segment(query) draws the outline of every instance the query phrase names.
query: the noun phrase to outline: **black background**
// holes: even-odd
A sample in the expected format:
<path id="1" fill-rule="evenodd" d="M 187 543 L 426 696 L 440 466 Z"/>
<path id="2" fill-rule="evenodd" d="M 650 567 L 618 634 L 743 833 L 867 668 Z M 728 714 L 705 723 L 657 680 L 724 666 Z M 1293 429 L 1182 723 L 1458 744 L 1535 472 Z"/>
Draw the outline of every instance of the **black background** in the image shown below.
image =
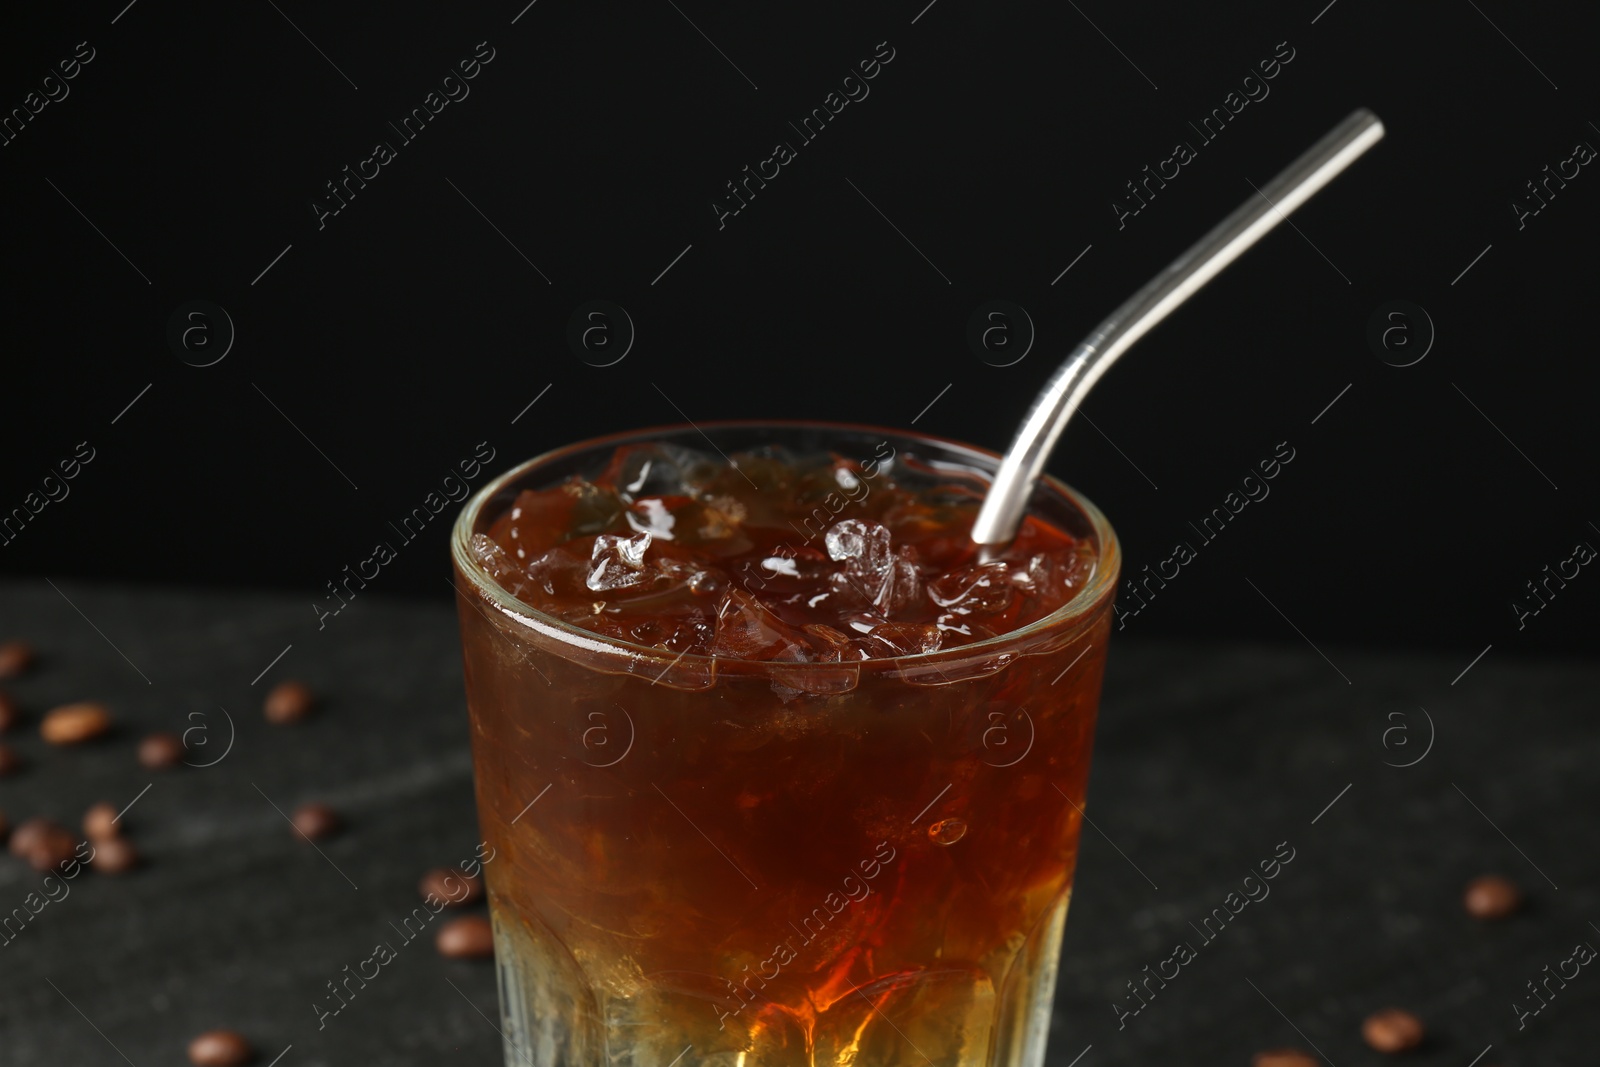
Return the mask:
<path id="1" fill-rule="evenodd" d="M 1600 195 L 1586 169 L 1520 229 L 1511 205 L 1524 183 L 1600 137 L 1592 122 L 1593 19 L 1572 8 L 1498 3 L 1144 5 L 937 2 L 872 5 L 474 3 L 443 8 L 255 3 L 223 7 L 112 0 L 14 13 L 0 41 L 0 107 L 11 109 L 84 39 L 96 56 L 0 155 L 6 218 L 1 506 L 9 512 L 82 440 L 96 459 L 0 553 L 8 574 L 299 590 L 312 602 L 483 440 L 498 451 L 491 469 L 590 435 L 691 418 L 809 417 L 915 428 L 999 448 L 1058 359 L 1123 298 L 1353 108 L 1371 106 L 1387 123 L 1388 139 L 1147 339 L 1104 381 L 1064 438 L 1051 467 L 1103 506 L 1124 538 L 1130 574 L 1158 560 L 1283 440 L 1296 461 L 1126 629 L 1133 634 L 1297 640 L 1286 618 L 1314 642 L 1431 646 L 1459 657 L 1592 647 L 1596 579 L 1581 575 L 1520 632 L 1510 604 L 1522 587 L 1596 531 L 1590 245 Z M 322 230 L 309 204 L 427 94 L 483 40 L 495 59 Z M 885 40 L 895 58 L 795 161 L 719 231 L 713 202 Z M 968 316 L 997 297 L 1026 307 L 1038 332 L 1032 352 L 1013 367 L 990 367 L 966 345 Z M 187 366 L 165 341 L 173 310 L 196 298 L 224 306 L 238 331 L 227 358 L 205 369 Z M 588 366 L 564 339 L 574 308 L 599 297 L 627 308 L 638 340 L 616 366 Z M 1420 364 L 1390 367 L 1366 343 L 1369 318 L 1396 298 L 1425 307 L 1438 339 Z M 448 597 L 443 519 L 375 581 L 375 592 Z M 1295 56 L 1212 144 L 1190 130 L 1282 42 Z M 1111 202 L 1183 139 L 1199 156 L 1120 230 Z"/>
<path id="2" fill-rule="evenodd" d="M 38 813 L 70 823 L 91 799 L 125 803 L 147 866 L 126 881 L 83 880 L 82 902 L 51 909 L 0 971 L 0 1059 L 56 1063 L 126 1051 L 140 1065 L 171 1057 L 201 1028 L 234 1025 L 281 1063 L 492 1061 L 492 970 L 421 955 L 329 1032 L 317 1031 L 305 1002 L 382 920 L 411 906 L 416 871 L 466 854 L 471 797 L 442 515 L 372 582 L 366 619 L 308 640 L 327 582 L 360 560 L 484 441 L 497 451 L 489 473 L 578 438 L 689 419 L 805 418 L 882 423 L 1001 447 L 1059 358 L 1117 304 L 1356 106 L 1378 112 L 1389 137 L 1150 336 L 1100 384 L 1051 465 L 1104 508 L 1123 537 L 1130 576 L 1159 561 L 1284 441 L 1295 461 L 1114 638 L 1078 894 L 1055 1005 L 1053 1064 L 1147 1062 L 1237 1063 L 1266 1044 L 1313 1042 L 1340 1064 L 1363 1063 L 1359 1019 L 1389 1002 L 1418 1010 L 1431 1030 L 1420 1063 L 1585 1063 L 1597 1019 L 1592 978 L 1524 1032 L 1505 1007 L 1594 920 L 1592 667 L 1529 655 L 1588 653 L 1600 631 L 1591 566 L 1519 630 L 1511 601 L 1597 529 L 1591 244 L 1600 192 L 1588 166 L 1520 229 L 1512 204 L 1526 182 L 1600 138 L 1593 80 L 1594 17 L 1574 5 L 1348 0 L 1212 5 L 1065 3 L 728 4 L 710 0 L 356 6 L 261 0 L 226 6 L 112 0 L 18 8 L 0 20 L 0 117 L 85 40 L 96 56 L 1 153 L 0 517 L 11 513 L 84 441 L 96 456 L 0 553 L 0 636 L 36 640 L 45 666 L 14 689 L 26 715 L 90 695 L 116 704 L 120 733 L 94 750 L 54 752 L 28 729 L 8 735 L 28 766 L 1 798 L 13 821 Z M 1107 1006 L 1281 837 L 1305 854 L 1270 903 L 1125 1032 Z M 321 230 L 310 204 L 483 41 L 495 59 Z M 882 41 L 895 59 L 722 230 L 710 204 L 761 159 Z M 138 735 L 233 707 L 242 737 L 228 771 L 181 771 L 153 786 L 130 752 Z M 573 310 L 598 298 L 627 308 L 638 338 L 621 363 L 593 367 L 567 344 Z M 970 316 L 991 299 L 1025 307 L 1038 333 L 1026 359 L 996 368 L 967 346 Z M 196 299 L 224 307 L 238 333 L 225 359 L 197 369 L 166 338 L 174 311 Z M 1366 339 L 1377 309 L 1400 299 L 1424 308 L 1438 336 L 1420 363 L 1391 367 Z M 1489 927 L 1460 914 L 1460 885 L 1489 869 L 1512 874 L 1530 895 L 1526 915 Z M 317 857 L 292 836 L 266 800 L 332 802 L 352 825 Z M 287 734 L 255 717 L 264 689 L 292 672 L 325 698 L 324 712 Z M 1189 129 L 1276 51 L 1295 56 L 1211 145 Z M 1199 155 L 1121 230 L 1111 203 L 1182 139 Z M 0 882 L 13 906 L 32 877 L 8 861 Z"/>

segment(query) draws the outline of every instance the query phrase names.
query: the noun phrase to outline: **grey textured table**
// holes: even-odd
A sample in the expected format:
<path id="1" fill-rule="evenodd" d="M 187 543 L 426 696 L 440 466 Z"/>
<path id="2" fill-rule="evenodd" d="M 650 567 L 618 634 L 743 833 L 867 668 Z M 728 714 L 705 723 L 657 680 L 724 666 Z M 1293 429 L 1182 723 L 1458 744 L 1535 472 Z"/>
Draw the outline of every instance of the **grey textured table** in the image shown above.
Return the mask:
<path id="1" fill-rule="evenodd" d="M 1492 654 L 1451 686 L 1466 656 L 1381 655 L 1323 644 L 1335 667 L 1309 648 L 1153 645 L 1115 642 L 1103 706 L 1076 897 L 1067 927 L 1049 1058 L 1053 1067 L 1156 1063 L 1245 1064 L 1257 1048 L 1313 1044 L 1334 1065 L 1379 1063 L 1358 1037 L 1361 1018 L 1379 1006 L 1403 1004 L 1429 1023 L 1429 1042 L 1406 1059 L 1419 1065 L 1590 1064 L 1600 1043 L 1600 975 L 1587 966 L 1520 1024 L 1514 1004 L 1535 1005 L 1525 985 L 1600 936 L 1600 860 L 1596 848 L 1599 666 L 1569 661 L 1519 662 Z M 266 1064 L 286 1049 L 280 1065 L 499 1063 L 492 966 L 443 960 L 420 938 L 321 1030 L 312 1005 L 414 906 L 420 871 L 470 856 L 476 837 L 455 620 L 448 606 L 362 598 L 320 631 L 307 601 L 281 597 L 14 583 L 0 588 L 0 637 L 28 637 L 45 658 L 33 675 L 8 686 L 31 716 L 11 740 L 30 766 L 0 782 L 0 806 L 13 821 L 42 813 L 74 827 L 91 802 L 135 803 L 126 818 L 146 863 L 129 876 L 83 875 L 0 949 L 0 1066 L 182 1063 L 189 1036 L 222 1025 L 245 1032 Z M 120 722 L 116 735 L 84 749 L 51 750 L 36 736 L 37 713 L 77 698 L 108 701 Z M 1509 874 L 1529 892 L 1525 911 L 1497 925 L 1469 920 L 1459 905 L 1462 883 L 1485 870 Z M 206 728 L 194 762 L 217 760 L 230 736 L 228 755 L 209 768 L 142 771 L 132 749 L 145 731 Z M 1295 851 L 1261 900 L 1248 904 L 1208 942 L 1196 926 L 1285 842 Z M 258 712 L 264 689 L 293 675 L 325 695 L 321 713 L 295 728 L 269 727 Z M 321 800 L 345 813 L 350 827 L 316 852 L 295 836 L 278 810 Z M 1136 1015 L 1129 987 L 1182 941 L 1196 954 Z M 41 878 L 10 856 L 0 857 L 0 912 L 19 907 Z"/>

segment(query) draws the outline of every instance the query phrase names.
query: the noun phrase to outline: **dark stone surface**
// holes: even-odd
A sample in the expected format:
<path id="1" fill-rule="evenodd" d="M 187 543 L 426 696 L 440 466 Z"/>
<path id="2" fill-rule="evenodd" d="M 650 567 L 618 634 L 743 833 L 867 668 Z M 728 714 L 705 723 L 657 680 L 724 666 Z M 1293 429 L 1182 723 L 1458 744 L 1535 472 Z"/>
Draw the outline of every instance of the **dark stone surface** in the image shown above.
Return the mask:
<path id="1" fill-rule="evenodd" d="M 1337 669 L 1309 648 L 1155 645 L 1115 643 L 1106 688 L 1076 900 L 1067 928 L 1049 1059 L 1053 1067 L 1109 1065 L 1154 1063 L 1245 1064 L 1256 1048 L 1314 1044 L 1336 1065 L 1380 1062 L 1358 1037 L 1363 1016 L 1392 1003 L 1419 1013 L 1431 1036 L 1408 1061 L 1422 1065 L 1492 1064 L 1588 1064 L 1600 1042 L 1600 975 L 1587 966 L 1520 1030 L 1512 1002 L 1583 940 L 1600 947 L 1596 838 L 1599 666 L 1571 661 L 1518 662 L 1491 654 L 1451 686 L 1468 657 L 1388 656 L 1323 645 Z M 74 826 L 92 802 L 136 803 L 124 818 L 145 865 L 124 877 L 83 874 L 0 949 L 0 1065 L 131 1063 L 180 1063 L 189 1037 L 217 1026 L 243 1031 L 265 1064 L 292 1044 L 281 1065 L 499 1063 L 492 967 L 438 958 L 427 935 L 406 946 L 393 928 L 418 902 L 414 885 L 424 869 L 470 857 L 476 838 L 455 620 L 448 608 L 364 598 L 318 631 L 309 604 L 274 596 L 199 594 L 18 583 L 0 588 L 0 637 L 27 637 L 41 648 L 41 667 L 8 687 L 30 715 L 10 740 L 30 759 L 25 772 L 0 781 L 0 807 L 13 822 L 40 813 Z M 111 704 L 119 726 L 111 737 L 84 749 L 51 750 L 37 738 L 37 715 L 58 703 L 91 697 Z M 134 746 L 143 732 L 206 727 L 208 743 L 191 760 L 216 761 L 230 736 L 226 708 L 237 737 L 216 766 L 153 773 L 137 766 Z M 1465 881 L 1488 870 L 1508 874 L 1528 892 L 1528 908 L 1498 925 L 1471 921 L 1459 903 Z M 1284 841 L 1294 860 L 1208 944 L 1193 927 Z M 312 1005 L 380 940 L 396 945 L 400 956 L 321 1030 Z M 300 677 L 324 698 L 316 715 L 298 726 L 270 727 L 259 714 L 264 690 L 283 677 Z M 1112 1003 L 1182 940 L 1198 954 L 1121 1030 Z M 348 824 L 313 850 L 278 813 L 310 799 L 332 804 Z M 42 879 L 18 860 L 0 855 L 0 915 L 20 906 Z"/>

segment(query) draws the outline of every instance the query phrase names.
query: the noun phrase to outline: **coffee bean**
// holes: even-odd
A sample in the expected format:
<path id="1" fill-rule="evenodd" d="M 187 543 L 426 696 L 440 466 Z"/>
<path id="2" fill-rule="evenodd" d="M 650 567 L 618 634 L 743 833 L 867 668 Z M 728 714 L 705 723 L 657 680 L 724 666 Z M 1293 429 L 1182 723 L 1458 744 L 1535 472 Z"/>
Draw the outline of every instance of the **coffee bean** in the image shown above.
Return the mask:
<path id="1" fill-rule="evenodd" d="M 83 818 L 82 828 L 87 838 L 92 842 L 99 842 L 112 839 L 120 836 L 121 826 L 116 820 L 119 809 L 107 802 L 99 802 L 90 807 Z"/>
<path id="2" fill-rule="evenodd" d="M 0 691 L 0 733 L 4 733 L 12 729 L 20 722 L 21 713 L 13 697 L 4 691 Z"/>
<path id="3" fill-rule="evenodd" d="M 0 810 L 0 842 L 6 841 L 9 831 L 9 824 L 4 812 Z"/>
<path id="4" fill-rule="evenodd" d="M 5 845 L 14 856 L 25 856 L 40 841 L 53 824 L 50 819 L 33 818 L 35 819 L 22 819 L 11 832 L 11 840 Z"/>
<path id="5" fill-rule="evenodd" d="M 1282 1048 L 1271 1050 L 1266 1050 L 1256 1053 L 1252 1060 L 1252 1067 L 1320 1067 L 1320 1061 L 1310 1054 L 1298 1049 Z"/>
<path id="6" fill-rule="evenodd" d="M 56 824 L 42 817 L 32 817 L 17 825 L 11 834 L 8 845 L 9 851 L 15 856 L 23 858 L 33 849 Z"/>
<path id="7" fill-rule="evenodd" d="M 1517 911 L 1522 903 L 1522 894 L 1516 884 L 1499 875 L 1484 875 L 1470 881 L 1465 888 L 1463 901 L 1466 911 L 1475 918 L 1489 920 L 1503 919 Z"/>
<path id="8" fill-rule="evenodd" d="M 132 844 L 125 839 L 117 837 L 100 840 L 93 843 L 94 850 L 90 862 L 93 869 L 99 872 L 109 874 L 120 874 L 132 869 L 139 861 L 138 853 Z"/>
<path id="9" fill-rule="evenodd" d="M 82 743 L 100 736 L 110 728 L 111 720 L 109 712 L 105 705 L 95 702 L 80 702 L 55 708 L 46 714 L 40 725 L 40 733 L 46 741 L 56 745 L 72 745 Z"/>
<path id="10" fill-rule="evenodd" d="M 441 955 L 451 958 L 484 958 L 492 956 L 494 949 L 492 929 L 489 920 L 481 916 L 473 915 L 451 920 L 441 927 L 436 937 L 436 948 Z"/>
<path id="11" fill-rule="evenodd" d="M 309 688 L 299 681 L 289 680 L 277 684 L 268 694 L 264 701 L 263 710 L 265 718 L 273 724 L 284 725 L 304 720 L 313 708 L 314 699 Z"/>
<path id="12" fill-rule="evenodd" d="M 179 765 L 186 753 L 186 749 L 180 737 L 175 733 L 164 731 L 148 735 L 140 741 L 137 752 L 137 757 L 140 764 L 147 769 L 166 769 Z"/>
<path id="13" fill-rule="evenodd" d="M 1412 1049 L 1421 1044 L 1424 1036 L 1424 1026 L 1417 1016 L 1398 1008 L 1386 1008 L 1369 1016 L 1362 1025 L 1363 1038 L 1369 1046 L 1378 1051 L 1388 1053 L 1396 1053 Z"/>
<path id="14" fill-rule="evenodd" d="M 191 1041 L 188 1047 L 188 1056 L 194 1067 L 241 1067 L 253 1060 L 254 1052 L 244 1037 L 235 1031 L 219 1029 L 200 1034 Z"/>
<path id="15" fill-rule="evenodd" d="M 37 659 L 35 651 L 31 645 L 22 641 L 7 641 L 0 644 L 0 680 L 19 677 L 31 670 Z"/>
<path id="16" fill-rule="evenodd" d="M 419 882 L 418 891 L 425 899 L 431 894 L 448 906 L 465 906 L 481 899 L 483 892 L 482 879 L 468 875 L 456 868 L 433 868 L 424 874 Z"/>
<path id="17" fill-rule="evenodd" d="M 315 840 L 331 835 L 341 827 L 341 821 L 337 814 L 327 805 L 315 803 L 308 803 L 297 808 L 292 815 L 292 821 L 295 828 L 308 839 Z"/>
<path id="18" fill-rule="evenodd" d="M 41 872 L 52 872 L 75 858 L 78 842 L 74 836 L 59 825 L 52 823 L 43 829 L 24 854 L 24 858 L 34 870 Z"/>
<path id="19" fill-rule="evenodd" d="M 15 773 L 21 769 L 24 764 L 24 760 L 18 752 L 10 746 L 5 744 L 0 744 L 0 777 L 5 777 Z"/>

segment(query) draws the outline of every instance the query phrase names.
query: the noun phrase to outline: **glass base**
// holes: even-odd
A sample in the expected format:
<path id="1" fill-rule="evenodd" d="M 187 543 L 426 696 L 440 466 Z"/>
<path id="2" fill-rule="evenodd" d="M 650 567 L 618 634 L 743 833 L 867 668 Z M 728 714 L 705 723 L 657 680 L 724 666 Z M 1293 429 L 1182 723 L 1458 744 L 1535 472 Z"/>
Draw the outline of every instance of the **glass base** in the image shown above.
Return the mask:
<path id="1" fill-rule="evenodd" d="M 541 926 L 492 905 L 506 1067 L 934 1067 L 1039 1067 L 1043 1064 L 1063 930 L 1070 899 L 1070 888 L 1022 941 L 999 998 L 983 968 L 942 961 L 920 969 L 881 976 L 822 1005 L 749 1004 L 736 1013 L 708 976 L 630 974 L 628 961 L 610 963 L 599 981 Z"/>

